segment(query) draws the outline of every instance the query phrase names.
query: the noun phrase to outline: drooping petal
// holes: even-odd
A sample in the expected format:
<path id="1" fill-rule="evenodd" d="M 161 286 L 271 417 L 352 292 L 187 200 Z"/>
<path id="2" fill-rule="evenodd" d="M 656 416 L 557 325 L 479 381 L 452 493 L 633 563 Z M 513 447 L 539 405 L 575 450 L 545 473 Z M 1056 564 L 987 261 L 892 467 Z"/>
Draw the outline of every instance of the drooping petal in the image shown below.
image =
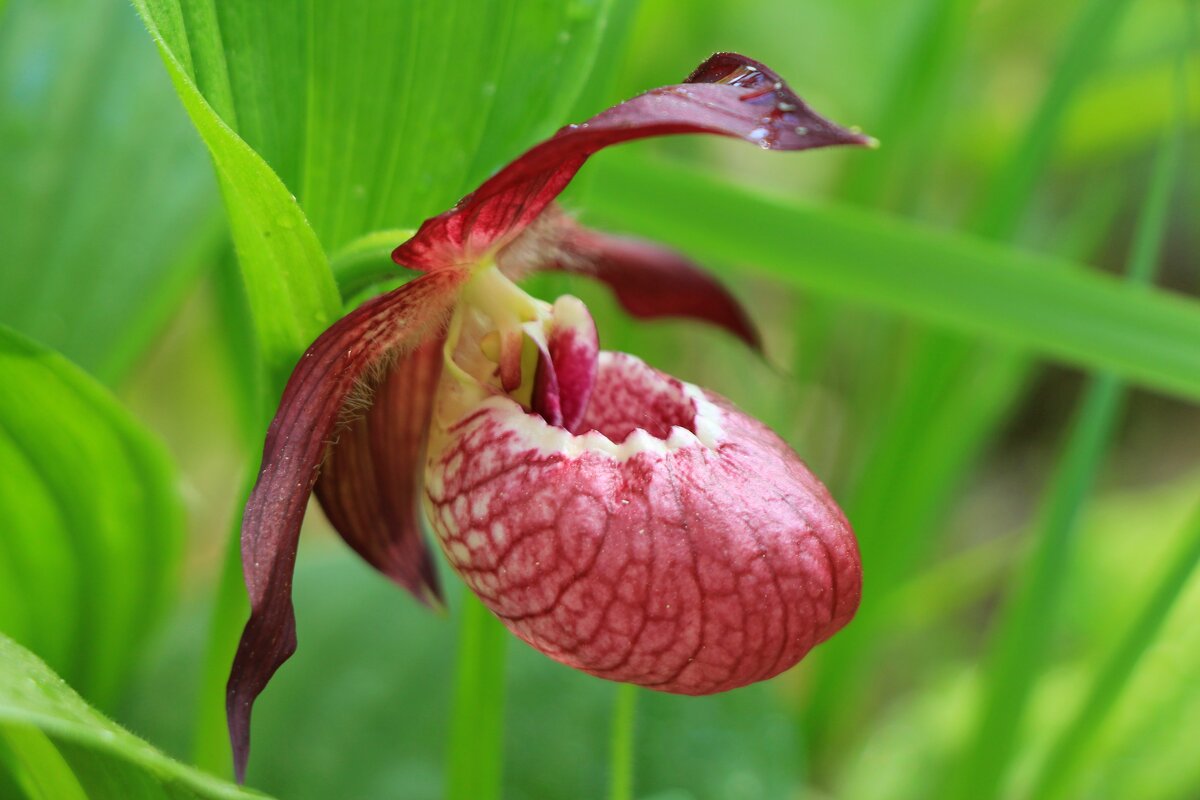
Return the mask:
<path id="1" fill-rule="evenodd" d="M 394 353 L 408 351 L 438 332 L 454 302 L 465 275 L 453 270 L 421 277 L 389 293 L 367 302 L 325 331 L 299 360 L 285 389 L 280 406 L 268 430 L 259 477 L 245 509 L 242 528 L 242 559 L 252 610 L 236 654 L 227 689 L 227 713 L 238 779 L 244 775 L 249 746 L 249 725 L 252 703 L 278 667 L 295 651 L 295 619 L 290 595 L 299 531 L 318 470 L 346 404 L 371 368 Z"/>
<path id="2" fill-rule="evenodd" d="M 432 434 L 425 497 L 429 517 L 452 566 L 514 633 L 552 658 L 600 677 L 682 694 L 708 694 L 766 679 L 788 668 L 851 620 L 862 592 L 859 555 L 850 525 L 822 485 L 779 437 L 717 396 L 659 373 L 629 355 L 602 353 L 597 383 L 578 436 L 551 426 L 503 396 L 490 397 Z"/>
<path id="3" fill-rule="evenodd" d="M 367 561 L 426 604 L 441 604 L 441 594 L 431 554 L 421 532 L 419 493 L 429 421 L 442 363 L 442 337 L 433 337 L 410 353 L 400 355 L 374 391 L 369 407 L 341 430 L 319 472 L 314 491 L 329 521 L 347 543 Z"/>
<path id="4" fill-rule="evenodd" d="M 540 268 L 550 268 L 591 276 L 607 284 L 626 311 L 638 318 L 684 317 L 713 324 L 736 336 L 752 348 L 762 351 L 761 337 L 745 309 L 727 289 L 692 261 L 675 251 L 640 239 L 610 235 L 583 227 L 564 215 L 556 215 L 546 222 L 555 232 L 544 236 L 543 253 L 540 258 Z M 514 245 L 513 257 L 520 257 L 524 248 Z"/>
<path id="5" fill-rule="evenodd" d="M 773 72 L 758 62 L 733 53 L 718 53 L 702 63 L 683 84 L 654 89 L 615 106 L 581 124 L 567 126 L 510 163 L 449 211 L 425 221 L 416 234 L 393 252 L 393 259 L 408 268 L 431 271 L 475 262 L 510 241 L 538 217 L 563 189 L 592 154 L 611 145 L 640 138 L 689 133 L 706 133 L 744 139 L 765 149 L 798 150 L 834 145 L 869 145 L 869 137 L 847 130 L 817 115 Z"/>

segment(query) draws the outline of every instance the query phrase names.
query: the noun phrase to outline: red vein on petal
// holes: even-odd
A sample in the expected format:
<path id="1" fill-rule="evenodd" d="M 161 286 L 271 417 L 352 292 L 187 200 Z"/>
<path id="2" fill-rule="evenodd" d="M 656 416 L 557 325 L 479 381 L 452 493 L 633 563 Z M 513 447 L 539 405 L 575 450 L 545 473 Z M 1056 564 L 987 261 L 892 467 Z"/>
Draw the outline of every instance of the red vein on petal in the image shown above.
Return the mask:
<path id="1" fill-rule="evenodd" d="M 431 551 L 421 532 L 419 495 L 428 425 L 442 364 L 442 337 L 432 338 L 410 353 L 399 356 L 376 389 L 368 409 L 341 431 L 324 462 L 314 489 L 327 518 L 344 540 L 374 567 L 426 604 L 441 604 L 441 595 Z"/>
<path id="2" fill-rule="evenodd" d="M 227 713 L 237 778 L 243 780 L 249 749 L 249 727 L 252 704 L 279 666 L 291 656 L 296 646 L 294 611 L 290 595 L 299 533 L 308 500 L 330 440 L 347 401 L 370 369 L 392 354 L 416 347 L 444 323 L 466 274 L 449 270 L 422 277 L 360 306 L 325 331 L 302 356 L 290 377 L 278 410 L 268 430 L 259 477 L 247 503 L 242 525 L 242 559 L 252 612 L 238 646 L 227 689 Z"/>

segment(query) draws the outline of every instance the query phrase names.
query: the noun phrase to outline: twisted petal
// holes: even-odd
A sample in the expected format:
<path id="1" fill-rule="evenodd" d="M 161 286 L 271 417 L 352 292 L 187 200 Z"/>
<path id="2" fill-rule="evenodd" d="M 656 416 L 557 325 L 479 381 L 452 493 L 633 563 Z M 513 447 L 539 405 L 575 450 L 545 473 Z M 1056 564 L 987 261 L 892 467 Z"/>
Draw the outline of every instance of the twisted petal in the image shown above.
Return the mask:
<path id="1" fill-rule="evenodd" d="M 508 243 L 534 221 L 561 192 L 591 155 L 610 145 L 648 137 L 690 133 L 705 133 L 743 139 L 769 150 L 799 150 L 841 144 L 869 145 L 871 139 L 836 125 L 815 113 L 774 72 L 760 63 L 735 53 L 718 53 L 699 66 L 684 84 L 654 89 L 615 106 L 581 124 L 567 126 L 551 138 L 531 148 L 446 212 L 425 222 L 415 235 L 392 253 L 396 262 L 414 269 L 428 271 L 474 263 Z"/>
<path id="2" fill-rule="evenodd" d="M 343 428 L 322 466 L 314 490 L 327 517 L 345 541 L 368 562 L 426 604 L 441 604 L 441 595 L 433 560 L 421 532 L 419 493 L 429 419 L 442 363 L 442 337 L 434 337 L 410 353 L 400 355 L 375 390 L 368 409 Z"/>
<path id="3" fill-rule="evenodd" d="M 243 777 L 249 746 L 249 721 L 253 702 L 278 667 L 295 651 L 295 619 L 290 595 L 299 530 L 318 471 L 343 410 L 369 370 L 394 354 L 410 351 L 441 328 L 465 275 L 455 271 L 443 271 L 420 278 L 360 306 L 322 334 L 297 363 L 267 434 L 259 477 L 245 509 L 242 530 L 242 559 L 252 612 L 239 644 L 227 689 L 227 712 L 237 775 Z"/>
<path id="4" fill-rule="evenodd" d="M 705 694 L 734 688 L 779 674 L 847 623 L 857 608 L 862 584 L 858 550 L 848 523 L 821 483 L 777 436 L 718 397 L 653 370 L 631 356 L 605 352 L 580 436 L 552 426 L 503 397 L 491 397 L 433 434 L 424 496 L 432 524 L 453 567 L 514 633 L 554 659 L 601 677 L 682 694 Z"/>

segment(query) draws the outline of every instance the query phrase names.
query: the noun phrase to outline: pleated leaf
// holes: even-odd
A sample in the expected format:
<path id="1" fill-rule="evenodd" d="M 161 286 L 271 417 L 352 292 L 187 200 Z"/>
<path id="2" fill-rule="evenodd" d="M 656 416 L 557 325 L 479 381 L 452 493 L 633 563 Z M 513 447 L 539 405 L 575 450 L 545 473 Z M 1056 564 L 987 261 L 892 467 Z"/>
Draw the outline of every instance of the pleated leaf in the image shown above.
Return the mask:
<path id="1" fill-rule="evenodd" d="M 176 583 L 183 530 L 183 516 L 174 471 L 162 447 L 96 381 L 62 357 L 0 327 L 0 537 L 0 630 L 38 653 L 94 703 L 109 709 L 118 695 L 150 627 L 160 617 Z"/>
<path id="2" fill-rule="evenodd" d="M 103 716 L 89 705 L 42 661 L 4 635 L 0 635 L 0 789 L 5 797 L 57 800 L 85 800 L 89 798 L 121 798 L 191 800 L 254 798 L 264 796 L 244 790 L 176 762 Z"/>

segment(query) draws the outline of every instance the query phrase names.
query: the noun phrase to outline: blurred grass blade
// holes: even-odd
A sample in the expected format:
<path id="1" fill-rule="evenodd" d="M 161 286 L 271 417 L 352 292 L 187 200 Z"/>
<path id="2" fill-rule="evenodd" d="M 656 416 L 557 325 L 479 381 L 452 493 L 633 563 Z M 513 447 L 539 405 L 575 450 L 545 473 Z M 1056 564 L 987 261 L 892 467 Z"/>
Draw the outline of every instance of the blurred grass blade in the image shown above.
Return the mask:
<path id="1" fill-rule="evenodd" d="M 951 773 L 951 797 L 999 796 L 1004 772 L 1017 746 L 1020 728 L 1033 686 L 1044 665 L 1065 587 L 1071 575 L 1074 536 L 1081 510 L 1095 480 L 1120 409 L 1123 386 L 1110 375 L 1098 375 L 1090 381 L 1050 492 L 1031 558 L 998 627 L 985 674 L 984 695 L 979 720 L 964 756 L 956 761 Z M 1129 257 L 1127 283 L 1143 287 L 1152 281 L 1162 248 L 1172 187 L 1179 169 L 1183 122 L 1178 123 L 1160 149 Z"/>
<path id="2" fill-rule="evenodd" d="M 1036 782 L 1032 797 L 1049 797 L 1068 785 L 1076 760 L 1097 729 L 1132 674 L 1142 654 L 1154 639 L 1163 621 L 1200 561 L 1200 513 L 1196 514 L 1195 523 L 1185 532 L 1183 544 L 1128 634 L 1100 670 L 1091 690 L 1076 716 L 1053 746 Z M 1181 51 L 1176 77 L 1176 118 L 1155 161 L 1149 193 L 1143 207 L 1131 250 L 1128 280 L 1132 283 L 1145 284 L 1153 280 L 1163 246 L 1173 185 L 1180 173 L 1188 107 L 1186 79 L 1189 47 Z M 1195 31 L 1191 31 L 1190 44 L 1194 44 Z M 1188 23 L 1194 24 L 1194 17 L 1189 15 Z M 979 749 L 990 749 L 990 742 Z"/>
<path id="3" fill-rule="evenodd" d="M 883 309 L 989 340 L 1017 345 L 1034 353 L 1088 369 L 1108 370 L 1131 382 L 1193 400 L 1200 399 L 1200 303 L 1163 290 L 1134 290 L 1116 280 L 1059 260 L 850 209 L 818 207 L 766 196 L 668 163 L 606 154 L 604 164 L 595 169 L 589 212 L 610 225 L 668 242 L 709 263 L 744 264 L 787 284 Z"/>
<path id="4" fill-rule="evenodd" d="M 1178 598 L 1200 567 L 1200 510 L 1184 532 L 1178 551 L 1170 561 L 1146 602 L 1115 649 L 1102 664 L 1079 709 L 1055 740 L 1049 754 L 1038 773 L 1029 796 L 1038 800 L 1065 796 L 1078 772 L 1081 758 L 1102 728 L 1108 715 L 1135 671 L 1141 658 L 1154 642 L 1161 627 Z"/>
<path id="5" fill-rule="evenodd" d="M 122 3 L 100 0 L 61 3 L 18 0 L 7 9 L 0 25 L 0 206 L 0 322 L 52 347 L 107 383 L 116 383 L 160 331 L 224 236 L 217 194 L 204 151 L 182 113 L 133 12 Z"/>
<path id="6" fill-rule="evenodd" d="M 1032 366 L 1024 352 L 983 350 L 975 343 L 938 330 L 919 331 L 909 350 L 916 367 L 899 385 L 879 413 L 882 420 L 901 419 L 903 424 L 888 425 L 864 457 L 865 471 L 849 496 L 848 511 L 856 520 L 865 567 L 876 575 L 876 598 L 886 598 L 940 531 L 939 518 L 947 512 L 953 494 L 1026 386 Z M 1105 53 L 1111 37 L 1131 0 L 1086 0 L 1060 48 L 1057 65 L 1024 131 L 981 195 L 968 227 L 977 234 L 997 239 L 1012 239 L 1018 231 L 1051 155 L 1066 113 Z M 854 636 L 831 647 L 810 719 L 819 727 L 866 658 L 854 648 L 871 639 L 876 620 L 886 614 L 886 602 L 864 602 Z M 1051 315 L 1062 313 L 1054 308 L 1084 301 L 1081 293 L 1069 289 L 1040 313 Z M 1023 280 L 1048 287 L 1054 277 L 1030 274 Z M 893 478 L 900 465 L 914 480 L 899 482 Z M 1020 323 L 1028 332 L 1037 326 L 1030 319 Z M 1090 368 L 1112 369 L 1112 365 L 1086 364 Z M 1119 336 L 1137 336 L 1133 328 Z"/>
<path id="7" fill-rule="evenodd" d="M 230 671 L 245 621 L 250 612 L 250 605 L 243 580 L 240 533 L 242 516 L 240 507 L 235 509 L 229 524 L 229 532 L 208 623 L 207 646 L 204 651 L 200 677 L 200 690 L 192 740 L 192 759 L 197 766 L 218 775 L 228 774 L 233 769 L 225 706 L 223 702 Z M 252 473 L 243 479 L 241 497 L 249 496 L 257 475 Z"/>
<path id="8" fill-rule="evenodd" d="M 632 684 L 620 684 L 616 687 L 613 708 L 610 747 L 609 800 L 633 800 L 634 790 L 635 725 L 638 687 Z"/>
<path id="9" fill-rule="evenodd" d="M 172 760 L 96 712 L 42 662 L 4 635 L 0 635 L 0 770 L 9 772 L 13 784 L 22 789 L 22 796 L 52 800 L 71 800 L 76 797 L 111 798 L 228 799 L 263 797 L 243 790 Z"/>
<path id="10" fill-rule="evenodd" d="M 1036 680 L 1045 663 L 1074 554 L 1074 541 L 1081 510 L 1094 483 L 1122 405 L 1122 386 L 1113 378 L 1104 374 L 1091 380 L 1064 450 L 1055 479 L 1051 484 L 1041 523 L 1037 526 L 1035 547 L 1001 619 L 984 672 L 982 704 L 978 722 L 961 758 L 955 759 L 950 770 L 947 798 L 981 798 L 1001 796 L 1003 774 L 1016 748 L 1024 712 Z"/>
<path id="11" fill-rule="evenodd" d="M 461 593 L 462 601 L 455 684 L 449 739 L 446 799 L 451 800 L 499 800 L 502 794 L 505 665 L 505 651 L 509 634 L 503 626 L 472 593 L 465 591 Z"/>
<path id="12" fill-rule="evenodd" d="M 4 588 L 0 592 L 0 629 L 37 652 L 80 687 L 92 702 L 108 709 L 113 705 L 150 627 L 158 621 L 175 586 L 183 533 L 183 516 L 174 471 L 163 449 L 97 382 L 62 357 L 0 327 L 0 507 L 5 513 L 5 528 L 0 539 Z"/>
<path id="13" fill-rule="evenodd" d="M 1026 125 L 1021 139 L 1013 148 L 1010 157 L 992 173 L 993 177 L 985 191 L 968 227 L 977 233 L 990 238 L 1009 239 L 1015 234 L 1050 158 L 1069 108 L 1104 54 L 1118 24 L 1131 4 L 1131 0 L 1087 0 L 1066 40 L 1046 88 L 1032 117 Z"/>
<path id="14" fill-rule="evenodd" d="M 25 796 L 30 800 L 88 800 L 87 795 L 75 774 L 48 736 L 35 727 L 21 724 L 0 725 L 0 770 L 7 770 L 14 783 L 14 788 L 11 797 Z"/>
<path id="15" fill-rule="evenodd" d="M 891 82 L 883 95 L 883 107 L 875 120 L 866 128 L 884 145 L 869 157 L 849 159 L 837 194 L 841 199 L 859 204 L 871 204 L 877 208 L 893 207 L 899 193 L 912 198 L 920 193 L 913 183 L 921 164 L 929 163 L 923 153 L 936 138 L 938 125 L 947 117 L 940 112 L 952 78 L 959 73 L 954 67 L 969 35 L 968 24 L 980 0 L 926 0 L 918 15 L 917 29 L 908 41 L 890 78 Z"/>

